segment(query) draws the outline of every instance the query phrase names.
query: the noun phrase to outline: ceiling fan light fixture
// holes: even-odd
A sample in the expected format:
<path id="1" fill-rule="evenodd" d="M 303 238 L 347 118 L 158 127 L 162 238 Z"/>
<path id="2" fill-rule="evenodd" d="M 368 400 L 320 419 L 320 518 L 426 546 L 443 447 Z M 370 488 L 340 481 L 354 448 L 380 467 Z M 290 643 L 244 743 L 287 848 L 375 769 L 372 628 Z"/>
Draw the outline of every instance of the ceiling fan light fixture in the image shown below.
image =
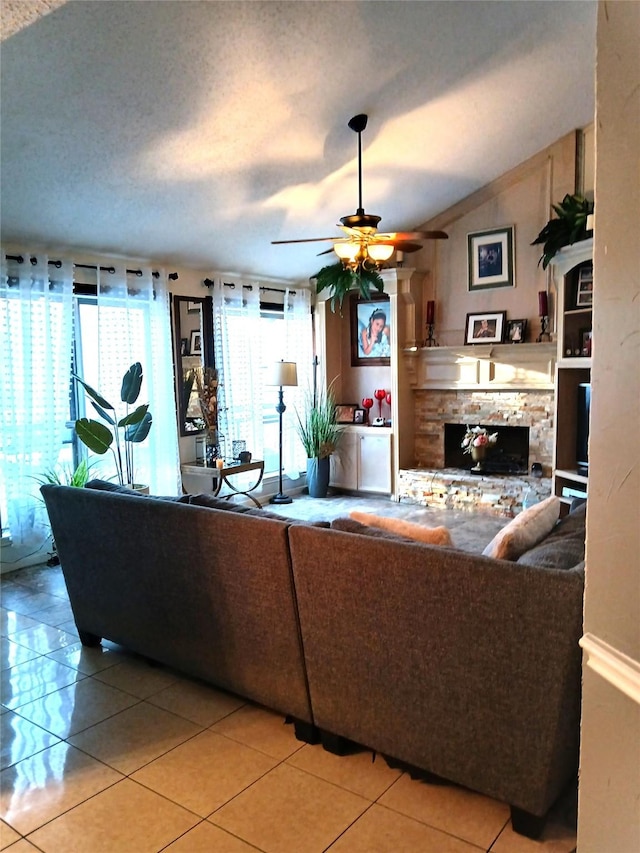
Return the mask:
<path id="1" fill-rule="evenodd" d="M 342 261 L 354 261 L 360 252 L 361 247 L 360 244 L 349 241 L 350 242 L 336 242 L 333 247 L 335 252 Z"/>
<path id="2" fill-rule="evenodd" d="M 393 245 L 377 243 L 374 243 L 367 246 L 367 253 L 370 259 L 377 263 L 383 262 L 389 259 L 393 253 L 394 249 Z"/>

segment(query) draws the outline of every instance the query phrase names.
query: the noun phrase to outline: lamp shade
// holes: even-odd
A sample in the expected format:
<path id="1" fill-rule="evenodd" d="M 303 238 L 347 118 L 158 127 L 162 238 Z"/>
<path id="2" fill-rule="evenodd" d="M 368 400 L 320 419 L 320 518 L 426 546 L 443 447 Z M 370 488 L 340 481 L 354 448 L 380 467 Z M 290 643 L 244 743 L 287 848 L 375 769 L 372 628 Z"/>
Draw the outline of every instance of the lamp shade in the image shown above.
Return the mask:
<path id="1" fill-rule="evenodd" d="M 267 369 L 267 376 L 265 384 L 275 386 L 297 386 L 297 370 L 296 363 L 292 362 L 278 361 Z"/>
<path id="2" fill-rule="evenodd" d="M 354 260 L 360 251 L 360 244 L 349 241 L 344 242 L 336 242 L 333 248 L 335 253 L 343 260 Z"/>
<path id="3" fill-rule="evenodd" d="M 370 258 L 376 262 L 384 261 L 391 257 L 395 246 L 386 244 L 374 244 L 367 246 L 367 252 Z"/>

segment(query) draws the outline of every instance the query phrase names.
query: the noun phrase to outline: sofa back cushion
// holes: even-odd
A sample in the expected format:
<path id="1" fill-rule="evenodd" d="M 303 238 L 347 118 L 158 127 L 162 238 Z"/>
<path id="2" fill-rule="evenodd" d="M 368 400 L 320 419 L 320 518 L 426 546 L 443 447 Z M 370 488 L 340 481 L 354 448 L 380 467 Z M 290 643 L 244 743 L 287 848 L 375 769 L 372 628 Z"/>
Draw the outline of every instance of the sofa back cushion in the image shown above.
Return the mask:
<path id="1" fill-rule="evenodd" d="M 572 568 L 584 560 L 585 554 L 586 520 L 586 502 L 559 521 L 548 535 L 537 545 L 520 556 L 517 561 L 519 564 L 533 566 L 566 570 Z"/>

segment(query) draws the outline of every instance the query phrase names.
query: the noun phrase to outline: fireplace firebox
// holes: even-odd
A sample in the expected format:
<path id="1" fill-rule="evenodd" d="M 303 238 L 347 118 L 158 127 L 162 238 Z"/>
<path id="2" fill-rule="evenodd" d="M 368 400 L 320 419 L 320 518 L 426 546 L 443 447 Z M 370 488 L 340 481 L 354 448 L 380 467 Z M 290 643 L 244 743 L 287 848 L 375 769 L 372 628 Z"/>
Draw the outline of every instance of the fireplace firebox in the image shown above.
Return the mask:
<path id="1" fill-rule="evenodd" d="M 484 472 L 492 474 L 527 474 L 529 457 L 529 428 L 488 424 L 478 424 L 489 432 L 498 434 L 497 443 L 491 446 L 484 464 Z M 464 454 L 461 446 L 468 424 L 444 423 L 444 457 L 445 467 L 471 470 L 475 463 L 469 454 Z M 470 424 L 471 427 L 476 426 L 475 422 Z"/>

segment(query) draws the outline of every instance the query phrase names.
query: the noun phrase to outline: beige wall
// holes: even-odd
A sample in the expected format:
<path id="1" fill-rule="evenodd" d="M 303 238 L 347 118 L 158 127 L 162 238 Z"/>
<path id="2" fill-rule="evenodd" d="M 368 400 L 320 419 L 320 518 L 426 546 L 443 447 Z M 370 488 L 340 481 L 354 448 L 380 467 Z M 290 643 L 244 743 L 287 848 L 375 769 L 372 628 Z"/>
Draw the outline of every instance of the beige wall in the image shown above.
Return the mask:
<path id="1" fill-rule="evenodd" d="M 577 143 L 580 135 L 577 131 L 569 134 L 521 165 L 421 226 L 427 229 L 443 229 L 449 234 L 448 241 L 429 241 L 423 250 L 407 257 L 411 266 L 423 271 L 416 294 L 419 322 L 424 323 L 427 299 L 436 300 L 436 337 L 441 346 L 462 344 L 467 312 L 505 311 L 508 319 L 527 318 L 529 327 L 526 340 L 533 341 L 540 331 L 537 292 L 548 288 L 549 274 L 538 265 L 542 247 L 530 245 L 551 216 L 551 204 L 562 200 L 565 194 L 575 192 L 577 177 L 576 161 Z M 515 286 L 469 292 L 467 268 L 467 234 L 509 225 L 515 226 Z M 425 337 L 423 324 L 415 333 L 418 339 Z"/>
<path id="2" fill-rule="evenodd" d="M 607 643 L 614 649 L 640 663 L 640 449 L 633 436 L 640 421 L 640 267 L 638 155 L 640 148 L 640 3 L 612 2 L 600 4 L 597 39 L 596 151 L 593 339 L 591 432 L 585 611 L 585 632 Z M 640 706 L 587 666 L 584 671 L 578 841 L 578 853 L 635 853 L 640 847 Z"/>

